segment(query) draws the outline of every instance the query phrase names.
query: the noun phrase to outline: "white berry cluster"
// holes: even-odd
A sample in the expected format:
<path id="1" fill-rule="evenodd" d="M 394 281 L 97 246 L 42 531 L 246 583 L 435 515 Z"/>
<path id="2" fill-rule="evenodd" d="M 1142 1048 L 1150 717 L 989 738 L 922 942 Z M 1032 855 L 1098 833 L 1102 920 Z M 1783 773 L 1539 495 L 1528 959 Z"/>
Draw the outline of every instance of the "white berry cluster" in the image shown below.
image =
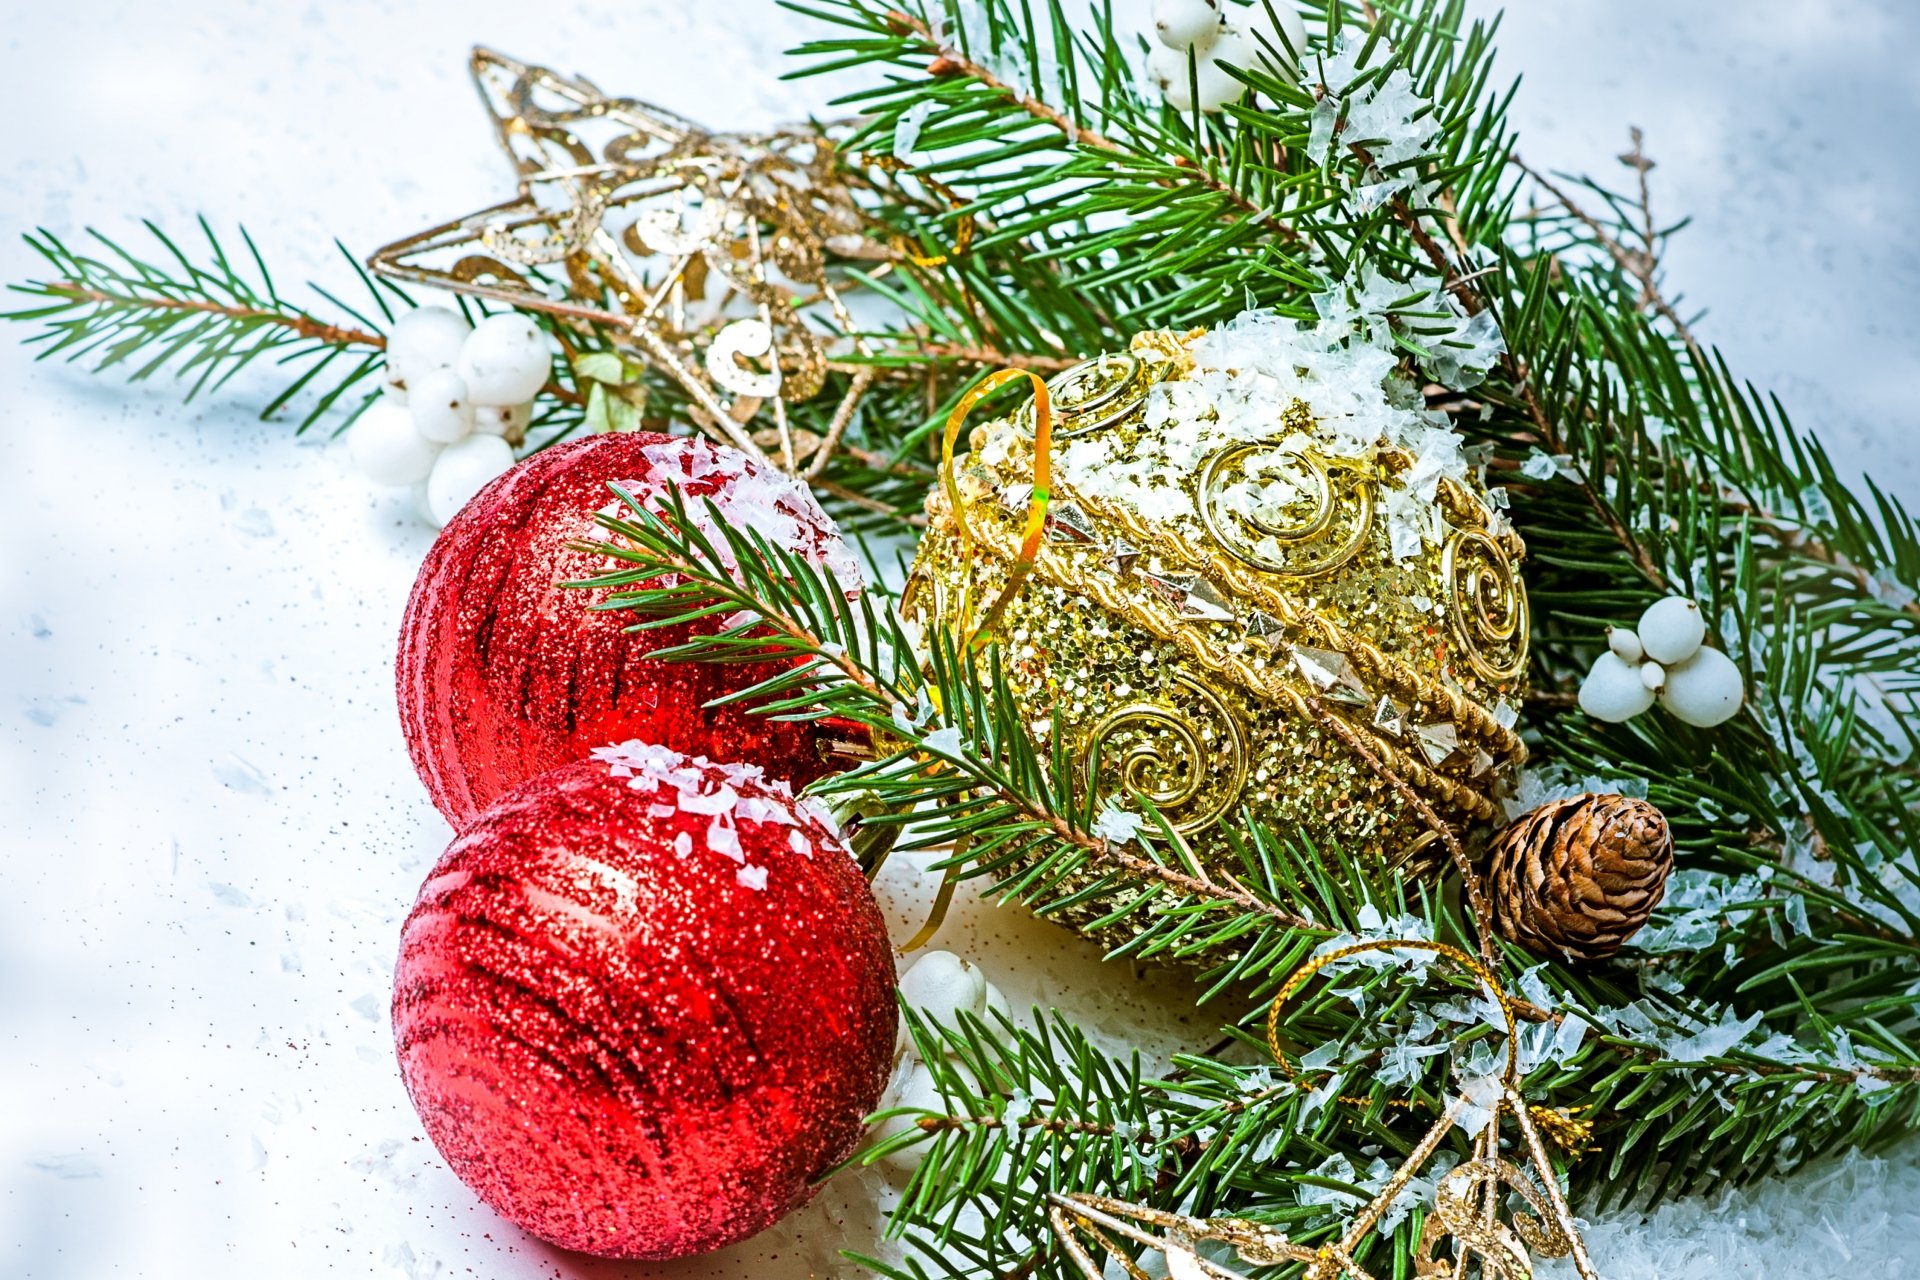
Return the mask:
<path id="1" fill-rule="evenodd" d="M 956 1028 L 962 1012 L 984 1019 L 990 1029 L 1001 1030 L 994 1011 L 1011 1020 L 1011 1011 L 1004 995 L 976 966 L 948 951 L 927 952 L 899 978 L 899 997 L 925 1019 Z M 878 1109 L 913 1108 L 913 1113 L 889 1118 L 878 1126 L 874 1137 L 883 1140 L 914 1130 L 920 1113 L 949 1114 L 949 1105 L 941 1094 L 929 1069 L 918 1059 L 913 1041 L 905 1034 L 904 1025 L 895 1057 L 895 1070 Z M 929 1143 L 916 1143 L 888 1155 L 888 1163 L 909 1171 L 918 1167 L 928 1154 Z"/>
<path id="2" fill-rule="evenodd" d="M 1225 70 L 1225 64 L 1244 70 L 1258 70 L 1289 81 L 1295 79 L 1299 59 L 1306 47 L 1306 27 L 1289 0 L 1254 0 L 1250 7 L 1227 10 L 1228 0 L 1154 0 L 1152 12 L 1159 47 L 1148 56 L 1148 74 L 1170 105 L 1180 111 L 1216 112 L 1239 97 L 1244 85 Z"/>
<path id="3" fill-rule="evenodd" d="M 1669 597 L 1653 603 L 1642 616 L 1637 629 L 1608 628 L 1608 650 L 1598 657 L 1579 690 L 1579 706 L 1592 717 L 1609 722 L 1622 723 L 1648 709 L 1656 699 L 1679 721 L 1699 727 L 1711 727 L 1730 719 L 1741 707 L 1745 692 L 1739 668 L 1722 651 L 1704 646 L 1706 623 L 1696 602 L 1680 597 Z"/>
<path id="4" fill-rule="evenodd" d="M 473 326 L 451 309 L 429 305 L 402 315 L 387 336 L 385 383 L 382 396 L 361 413 L 348 432 L 348 449 L 356 470 L 377 484 L 415 487 L 421 514 L 439 528 L 487 483 L 511 467 L 515 459 L 510 439 L 519 440 L 528 424 L 534 397 L 549 377 L 551 360 L 546 337 L 530 319 L 514 311 L 494 315 Z"/>

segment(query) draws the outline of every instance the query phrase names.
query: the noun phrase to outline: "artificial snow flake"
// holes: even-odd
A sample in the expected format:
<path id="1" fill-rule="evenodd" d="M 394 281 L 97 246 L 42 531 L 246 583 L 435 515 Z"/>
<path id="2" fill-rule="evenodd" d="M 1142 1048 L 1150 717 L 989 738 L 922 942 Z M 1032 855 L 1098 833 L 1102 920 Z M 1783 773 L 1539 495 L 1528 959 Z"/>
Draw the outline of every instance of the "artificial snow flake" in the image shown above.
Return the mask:
<path id="1" fill-rule="evenodd" d="M 1364 1198 L 1353 1193 L 1304 1182 L 1297 1188 L 1296 1199 L 1303 1206 L 1352 1206 L 1364 1203 Z M 1343 1154 L 1335 1152 L 1310 1171 L 1317 1176 L 1351 1185 L 1357 1182 L 1358 1173 L 1349 1159 Z"/>
<path id="2" fill-rule="evenodd" d="M 1671 1059 L 1684 1062 L 1698 1062 L 1724 1056 L 1741 1043 L 1759 1024 L 1763 1015 L 1761 1011 L 1756 1011 L 1743 1020 L 1728 1012 L 1716 1024 L 1704 1025 L 1690 1033 L 1667 1033 L 1659 1037 L 1661 1050 Z"/>
<path id="3" fill-rule="evenodd" d="M 1118 844 L 1123 844 L 1136 840 L 1145 824 L 1141 815 L 1122 809 L 1109 802 L 1103 808 L 1090 829 L 1090 833 L 1097 838 Z"/>
<path id="4" fill-rule="evenodd" d="M 1337 935 L 1321 943 L 1312 954 L 1316 957 L 1363 943 L 1432 939 L 1432 925 L 1418 915 L 1385 916 L 1370 902 L 1363 905 L 1355 917 L 1356 931 Z M 1397 950 L 1370 950 L 1348 957 L 1327 966 L 1328 973 L 1337 973 L 1349 966 L 1376 969 L 1406 966 L 1416 977 L 1423 976 L 1435 957 L 1431 951 L 1415 949 Z"/>
<path id="5" fill-rule="evenodd" d="M 904 734 L 911 735 L 930 722 L 936 711 L 926 688 L 919 689 L 915 707 L 910 712 L 903 704 L 895 703 L 891 711 L 891 718 L 895 726 Z"/>
<path id="6" fill-rule="evenodd" d="M 1336 1072 L 1320 1085 L 1310 1091 L 1301 1102 L 1298 1115 L 1302 1124 L 1337 1097 L 1344 1083 L 1344 1075 Z"/>
<path id="7" fill-rule="evenodd" d="M 1378 1084 L 1389 1086 L 1416 1081 L 1424 1071 L 1424 1061 L 1447 1051 L 1449 1046 L 1445 1043 L 1419 1044 L 1406 1038 L 1391 1042 L 1383 1052 L 1375 1078 Z"/>
<path id="8" fill-rule="evenodd" d="M 836 835 L 840 834 L 840 826 L 832 812 L 824 802 L 813 796 L 803 796 L 795 803 L 798 811 L 828 831 Z"/>
<path id="9" fill-rule="evenodd" d="M 709 826 L 706 837 L 707 846 L 710 851 L 721 854 L 738 862 L 744 862 L 744 855 L 737 830 L 722 817 L 717 816 Z"/>
<path id="10" fill-rule="evenodd" d="M 1876 598 L 1893 608 L 1904 609 L 1915 602 L 1917 597 L 1915 588 L 1900 578 L 1897 571 L 1892 566 L 1879 566 L 1870 575 L 1869 588 Z"/>
<path id="11" fill-rule="evenodd" d="M 734 810 L 739 820 L 759 823 L 792 826 L 797 825 L 799 819 L 789 807 L 756 795 L 740 795 Z"/>
<path id="12" fill-rule="evenodd" d="M 701 438 L 681 437 L 642 449 L 643 455 L 660 474 L 685 484 L 698 483 L 702 489 L 717 485 L 712 492 L 686 500 L 687 521 L 713 545 L 725 567 L 737 572 L 738 564 L 714 514 L 736 533 L 756 532 L 773 545 L 793 553 L 830 575 L 847 593 L 859 592 L 867 584 L 857 559 L 805 482 L 767 467 L 741 471 L 724 450 Z M 629 480 L 622 486 L 636 495 L 656 487 L 658 480 Z M 631 516 L 622 505 L 614 514 Z"/>
<path id="13" fill-rule="evenodd" d="M 1535 446 L 1519 467 L 1520 473 L 1528 478 L 1543 481 L 1558 479 L 1578 482 L 1580 475 L 1573 465 L 1571 455 L 1564 453 L 1549 454 Z"/>
<path id="14" fill-rule="evenodd" d="M 1496 1070 L 1463 1076 L 1459 1085 L 1467 1103 L 1456 1116 L 1455 1122 L 1469 1138 L 1476 1137 L 1494 1117 L 1505 1089 L 1505 1082 L 1500 1072 Z M 1485 1045 L 1484 1041 L 1475 1047 Z"/>
<path id="15" fill-rule="evenodd" d="M 934 104 L 931 99 L 923 99 L 907 109 L 896 122 L 892 139 L 892 155 L 900 160 L 913 164 L 922 130 L 932 112 Z"/>
<path id="16" fill-rule="evenodd" d="M 738 793 L 730 786 L 723 785 L 710 794 L 684 790 L 680 793 L 679 808 L 685 812 L 706 815 L 722 814 L 734 809 L 739 800 Z"/>
<path id="17" fill-rule="evenodd" d="M 713 762 L 704 757 L 689 758 L 669 749 L 636 740 L 593 749 L 592 758 L 607 765 L 611 775 L 628 779 L 628 787 L 653 795 L 646 811 L 651 819 L 661 822 L 683 814 L 709 817 L 704 840 L 705 848 L 740 864 L 740 883 L 753 889 L 764 888 L 766 868 L 746 866 L 738 823 L 790 827 L 788 845 L 795 853 L 811 858 L 814 840 L 800 828 L 810 822 L 837 833 L 829 811 L 811 796 L 794 800 L 789 782 L 765 778 L 761 765 Z M 671 848 L 680 858 L 692 855 L 695 837 L 683 829 L 674 835 Z"/>
<path id="18" fill-rule="evenodd" d="M 946 726 L 926 735 L 922 741 L 923 748 L 936 754 L 951 757 L 959 757 L 964 755 L 964 744 L 959 728 L 952 726 Z"/>
<path id="19" fill-rule="evenodd" d="M 1648 786 L 1646 779 L 1620 776 L 1577 775 L 1557 766 L 1523 770 L 1513 794 L 1502 801 L 1506 816 L 1513 819 L 1553 801 L 1591 793 L 1611 793 L 1639 799 L 1647 798 Z M 1504 703 L 1501 709 L 1509 714 L 1504 726 L 1510 727 L 1517 722 L 1517 713 Z M 1502 719 L 1497 710 L 1496 720 Z"/>

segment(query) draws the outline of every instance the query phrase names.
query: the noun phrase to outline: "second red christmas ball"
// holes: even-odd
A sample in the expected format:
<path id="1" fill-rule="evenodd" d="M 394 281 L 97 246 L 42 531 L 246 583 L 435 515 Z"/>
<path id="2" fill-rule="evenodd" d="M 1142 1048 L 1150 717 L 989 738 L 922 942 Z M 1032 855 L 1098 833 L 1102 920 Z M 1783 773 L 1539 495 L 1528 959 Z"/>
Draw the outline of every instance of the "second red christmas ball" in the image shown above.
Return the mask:
<path id="1" fill-rule="evenodd" d="M 860 870 L 818 806 L 747 766 L 715 765 L 634 741 L 544 775 L 511 792 L 457 838 L 428 878 L 404 927 L 395 976 L 393 1023 L 402 1075 L 427 1132 L 459 1177 L 504 1216 L 559 1246 L 607 1256 L 662 1259 L 710 1251 L 760 1231 L 813 1195 L 816 1179 L 853 1148 L 885 1082 L 896 1033 L 893 963 L 882 918 Z"/>
<path id="2" fill-rule="evenodd" d="M 859 584 L 859 569 L 837 531 L 804 485 L 739 453 L 696 439 L 629 433 L 595 436 L 543 449 L 482 490 L 444 529 L 424 562 L 406 609 L 397 664 L 398 700 L 410 755 L 435 804 L 458 830 L 504 792 L 541 772 L 583 757 L 595 745 L 635 737 L 692 754 L 756 764 L 797 787 L 823 774 L 815 726 L 754 716 L 741 707 L 709 708 L 703 704 L 774 674 L 766 664 L 663 663 L 643 655 L 690 639 L 691 627 L 626 634 L 634 616 L 591 607 L 607 594 L 562 586 L 615 568 L 604 556 L 568 544 L 607 538 L 595 517 L 602 512 L 625 514 L 607 486 L 612 481 L 651 506 L 671 481 L 681 487 L 697 520 L 707 519 L 703 499 L 714 501 L 728 525 L 756 531 L 832 572 L 849 589 Z"/>

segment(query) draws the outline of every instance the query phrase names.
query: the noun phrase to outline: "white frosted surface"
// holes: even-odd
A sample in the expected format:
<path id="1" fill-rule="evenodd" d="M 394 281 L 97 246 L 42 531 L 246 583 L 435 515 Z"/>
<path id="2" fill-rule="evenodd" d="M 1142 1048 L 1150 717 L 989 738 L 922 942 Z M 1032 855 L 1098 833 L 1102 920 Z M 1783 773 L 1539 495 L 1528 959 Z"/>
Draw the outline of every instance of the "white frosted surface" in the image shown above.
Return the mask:
<path id="1" fill-rule="evenodd" d="M 31 362 L 0 334 L 0 831 L 0 1275 L 26 1277 L 399 1275 L 796 1277 L 829 1271 L 834 1221 L 871 1222 L 869 1188 L 839 1187 L 790 1225 L 723 1256 L 669 1268 L 593 1263 L 548 1250 L 477 1206 L 421 1139 L 393 1069 L 384 1009 L 397 924 L 448 833 L 412 778 L 392 707 L 390 660 L 401 604 L 429 537 L 400 494 L 374 492 L 343 470 L 342 450 L 250 419 L 248 382 L 204 406 Z M 465 47 L 479 39 L 721 125 L 765 125 L 818 106 L 815 86 L 774 81 L 779 50 L 810 25 L 759 0 L 679 4 L 149 4 L 67 0 L 10 13 L 0 43 L 0 102 L 14 128 L 0 161 L 0 228 L 129 231 L 142 214 L 184 231 L 195 212 L 248 224 L 281 277 L 351 286 L 328 243 L 336 235 L 357 251 L 507 194 L 507 173 L 464 77 Z M 1559 0 L 1509 17 L 1507 69 L 1529 72 L 1518 113 L 1534 163 L 1566 168 L 1606 164 L 1631 121 L 1649 127 L 1666 211 L 1698 216 L 1673 266 L 1742 372 L 1779 389 L 1801 421 L 1824 430 L 1846 473 L 1863 466 L 1911 501 L 1920 491 L 1904 410 L 1916 384 L 1914 189 L 1897 141 L 1920 135 L 1920 36 L 1910 5 L 1702 2 L 1672 13 L 1650 0 Z M 1014 999 L 1066 1006 L 1153 1051 L 1207 1040 L 1206 1021 L 1172 1025 L 1124 975 L 1096 970 L 1086 948 L 1022 917 L 965 912 L 940 940 L 977 958 Z M 0 276 L 17 280 L 36 265 L 14 241 L 0 243 Z"/>

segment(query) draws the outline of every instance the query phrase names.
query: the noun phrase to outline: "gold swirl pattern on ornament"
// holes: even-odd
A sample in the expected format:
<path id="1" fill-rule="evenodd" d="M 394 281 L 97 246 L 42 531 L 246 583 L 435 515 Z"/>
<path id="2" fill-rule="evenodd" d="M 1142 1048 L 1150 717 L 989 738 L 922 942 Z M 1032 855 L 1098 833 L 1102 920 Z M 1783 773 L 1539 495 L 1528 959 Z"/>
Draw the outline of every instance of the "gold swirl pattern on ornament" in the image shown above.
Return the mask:
<path id="1" fill-rule="evenodd" d="M 1289 447 L 1277 449 L 1278 455 L 1294 458 L 1311 483 L 1313 511 L 1303 519 L 1287 524 L 1273 523 L 1250 514 L 1222 511 L 1223 477 L 1233 465 L 1270 446 L 1248 441 L 1227 446 L 1210 455 L 1200 469 L 1194 500 L 1200 521 L 1216 543 L 1234 557 L 1256 568 L 1287 577 L 1314 577 L 1334 572 L 1351 561 L 1364 545 L 1371 530 L 1374 504 L 1373 483 L 1360 463 L 1347 459 L 1328 459 L 1312 449 Z M 1273 540 L 1279 548 L 1310 547 L 1315 553 L 1300 561 L 1268 555 L 1231 528 L 1234 520 Z M 1335 470 L 1347 473 L 1361 472 L 1359 480 L 1338 493 L 1331 474 Z M 1345 535 L 1327 546 L 1336 524 L 1347 526 Z"/>
<path id="2" fill-rule="evenodd" d="M 1207 554 L 1165 529 L 1148 523 L 1123 506 L 1068 491 L 1063 484 L 1056 483 L 1056 501 L 1077 503 L 1090 514 L 1118 525 L 1137 546 L 1156 555 L 1171 568 L 1199 573 L 1226 586 L 1286 624 L 1311 632 L 1325 648 L 1344 654 L 1363 679 L 1368 677 L 1409 702 L 1436 706 L 1469 737 L 1481 741 L 1495 758 L 1518 764 L 1526 759 L 1527 749 L 1517 734 L 1499 723 L 1484 707 L 1460 692 L 1422 676 L 1412 666 L 1308 610 L 1304 610 L 1256 571 L 1225 556 Z M 1089 585 L 1076 578 L 1066 584 L 1083 590 Z"/>
<path id="3" fill-rule="evenodd" d="M 1454 636 L 1475 672 L 1489 680 L 1499 682 L 1514 680 L 1526 669 L 1530 612 L 1525 592 L 1503 548 L 1490 536 L 1482 531 L 1455 529 L 1444 546 L 1441 562 L 1441 577 L 1447 588 L 1447 609 Z"/>
<path id="4" fill-rule="evenodd" d="M 1164 358 L 1146 359 L 1132 352 L 1106 353 L 1079 363 L 1050 377 L 1047 385 L 1056 422 L 1055 441 L 1068 440 L 1120 424 L 1140 409 L 1153 385 L 1164 379 L 1171 366 Z M 1016 420 L 1030 432 L 1032 428 L 1033 405 L 1031 399 L 1015 411 Z"/>
<path id="5" fill-rule="evenodd" d="M 1111 764 L 1122 789 L 1146 796 L 1180 834 L 1194 834 L 1218 822 L 1237 803 L 1245 785 L 1248 767 L 1245 734 L 1237 716 L 1218 695 L 1187 675 L 1173 678 L 1181 696 L 1200 703 L 1217 732 L 1214 746 L 1209 746 L 1196 722 L 1176 707 L 1158 702 L 1135 702 L 1114 709 L 1082 735 L 1083 781 L 1092 790 Z M 1104 758 L 1109 745 L 1125 747 L 1116 763 Z"/>
<path id="6" fill-rule="evenodd" d="M 1059 557 L 1044 548 L 1035 563 L 1034 574 L 1050 584 L 1087 596 L 1109 612 L 1180 648 L 1186 656 L 1209 673 L 1227 678 L 1252 695 L 1279 706 L 1305 722 L 1316 719 L 1304 696 L 1282 672 L 1257 668 L 1245 658 L 1218 645 L 1175 613 L 1173 605 L 1128 594 L 1099 579 L 1091 579 L 1060 564 Z M 1384 765 L 1418 789 L 1481 821 L 1492 821 L 1499 811 L 1490 799 L 1472 786 L 1439 773 L 1364 723 L 1355 726 L 1369 735 Z M 982 521 L 974 530 L 973 542 L 1011 564 L 1019 553 L 997 522 Z"/>
<path id="7" fill-rule="evenodd" d="M 1451 477 L 1441 477 L 1437 486 L 1436 498 L 1450 526 L 1457 529 L 1470 529 L 1485 532 L 1497 542 L 1501 550 L 1513 561 L 1524 559 L 1526 551 L 1524 542 L 1510 524 L 1497 518 L 1486 504 Z M 1398 465 L 1410 465 L 1412 458 L 1402 450 L 1393 450 Z"/>
<path id="8" fill-rule="evenodd" d="M 1449 1171 L 1436 1185 L 1434 1209 L 1424 1224 L 1415 1253 L 1415 1275 L 1422 1278 L 1452 1277 L 1469 1253 L 1478 1257 L 1485 1280 L 1531 1280 L 1532 1262 L 1528 1247 L 1546 1257 L 1564 1257 L 1572 1251 L 1573 1241 L 1566 1231 L 1553 1221 L 1548 1205 L 1530 1177 L 1514 1163 L 1496 1155 L 1481 1155 Z M 1521 1197 L 1534 1213 L 1514 1213 L 1512 1226 L 1484 1218 L 1482 1207 L 1491 1195 L 1496 1203 L 1502 1186 Z M 1441 1260 L 1433 1256 L 1435 1246 L 1445 1237 L 1453 1238 L 1456 1258 Z"/>

